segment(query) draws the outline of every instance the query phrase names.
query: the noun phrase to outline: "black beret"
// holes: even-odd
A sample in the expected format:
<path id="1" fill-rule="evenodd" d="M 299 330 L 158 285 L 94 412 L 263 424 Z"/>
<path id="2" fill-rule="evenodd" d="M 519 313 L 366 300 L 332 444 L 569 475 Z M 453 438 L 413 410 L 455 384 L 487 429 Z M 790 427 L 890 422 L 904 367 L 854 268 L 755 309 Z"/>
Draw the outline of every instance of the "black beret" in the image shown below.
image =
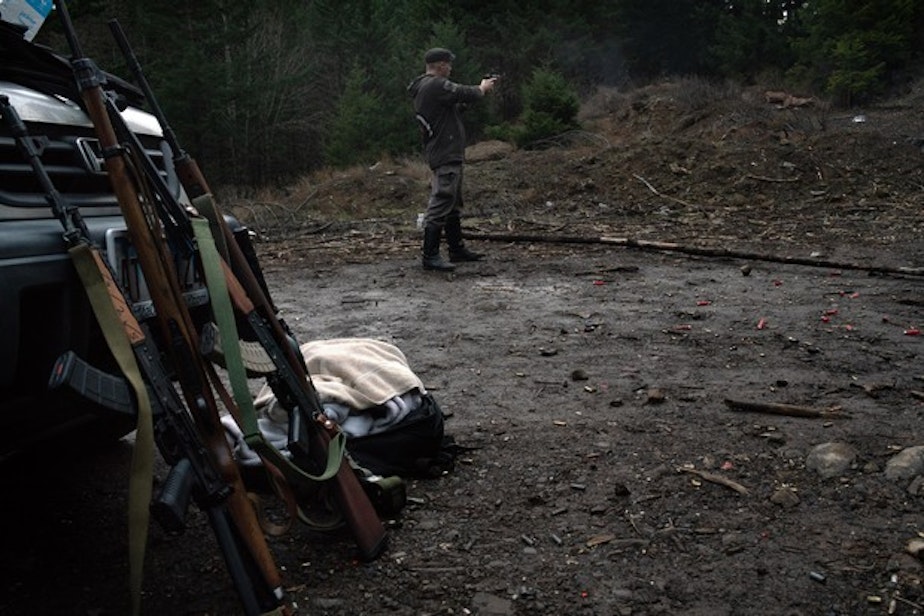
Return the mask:
<path id="1" fill-rule="evenodd" d="M 434 48 L 427 51 L 424 57 L 425 63 L 428 64 L 444 61 L 445 62 L 453 62 L 455 58 L 454 54 L 450 50 L 443 48 Z"/>

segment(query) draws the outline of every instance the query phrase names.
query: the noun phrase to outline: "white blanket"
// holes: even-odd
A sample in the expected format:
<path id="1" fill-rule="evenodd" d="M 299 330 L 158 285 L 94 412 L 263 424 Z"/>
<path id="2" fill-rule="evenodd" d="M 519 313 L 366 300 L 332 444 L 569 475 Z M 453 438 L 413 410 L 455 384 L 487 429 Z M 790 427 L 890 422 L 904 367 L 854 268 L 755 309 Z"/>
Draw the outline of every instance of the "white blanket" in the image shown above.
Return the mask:
<path id="1" fill-rule="evenodd" d="M 340 338 L 308 342 L 300 347 L 312 381 L 319 396 L 326 415 L 338 423 L 348 436 L 359 436 L 380 432 L 401 421 L 410 412 L 418 407 L 426 390 L 422 382 L 410 368 L 403 352 L 392 344 L 374 339 L 360 338 Z M 270 387 L 265 385 L 255 399 L 255 405 L 264 417 L 285 425 L 288 419 L 285 410 L 280 407 Z"/>

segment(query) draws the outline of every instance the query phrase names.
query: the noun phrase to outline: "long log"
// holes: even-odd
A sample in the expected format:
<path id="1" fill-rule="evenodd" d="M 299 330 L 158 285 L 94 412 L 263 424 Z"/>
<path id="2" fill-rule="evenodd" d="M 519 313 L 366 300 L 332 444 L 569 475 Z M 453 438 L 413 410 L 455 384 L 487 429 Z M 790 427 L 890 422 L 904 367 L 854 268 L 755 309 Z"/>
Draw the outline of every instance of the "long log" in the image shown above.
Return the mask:
<path id="1" fill-rule="evenodd" d="M 846 270 L 857 270 L 875 273 L 915 276 L 924 276 L 924 268 L 886 266 L 847 262 L 841 262 L 822 259 L 769 254 L 720 248 L 692 246 L 669 242 L 640 240 L 626 237 L 598 236 L 594 237 L 581 236 L 513 234 L 474 233 L 466 231 L 463 236 L 468 239 L 488 241 L 536 243 L 593 244 L 601 244 L 646 250 L 672 252 L 709 257 L 771 262 Z"/>

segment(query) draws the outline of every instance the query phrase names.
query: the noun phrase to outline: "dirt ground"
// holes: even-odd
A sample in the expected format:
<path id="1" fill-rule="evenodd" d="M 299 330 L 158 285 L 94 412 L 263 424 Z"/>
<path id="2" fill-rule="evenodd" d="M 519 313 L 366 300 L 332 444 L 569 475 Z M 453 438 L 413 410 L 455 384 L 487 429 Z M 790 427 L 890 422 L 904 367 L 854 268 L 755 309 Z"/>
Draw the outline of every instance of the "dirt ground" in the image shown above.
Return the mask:
<path id="1" fill-rule="evenodd" d="M 409 482 L 410 504 L 390 525 L 390 549 L 374 563 L 358 563 L 348 536 L 296 529 L 270 541 L 299 614 L 871 615 L 924 613 L 923 571 L 916 542 L 922 539 L 924 377 L 921 362 L 924 172 L 924 92 L 913 89 L 892 103 L 857 112 L 767 105 L 760 91 L 709 89 L 691 80 L 597 98 L 584 118 L 584 129 L 534 152 L 484 144 L 470 152 L 465 223 L 470 246 L 489 255 L 450 274 L 423 272 L 414 220 L 426 197 L 426 175 L 416 163 L 388 160 L 365 169 L 319 177 L 284 192 L 235 203 L 234 211 L 258 232 L 257 244 L 274 298 L 300 340 L 368 336 L 396 344 L 448 414 L 446 429 L 466 450 L 451 475 Z M 97 616 L 126 613 L 125 474 L 132 445 L 128 442 L 45 469 L 17 469 L 6 477 L 0 614 L 70 614 Z M 146 580 L 145 614 L 237 614 L 239 609 L 204 517 L 193 511 L 188 532 L 176 538 L 152 527 Z M 809 418 L 740 409 L 729 402 L 793 405 L 816 413 Z"/>

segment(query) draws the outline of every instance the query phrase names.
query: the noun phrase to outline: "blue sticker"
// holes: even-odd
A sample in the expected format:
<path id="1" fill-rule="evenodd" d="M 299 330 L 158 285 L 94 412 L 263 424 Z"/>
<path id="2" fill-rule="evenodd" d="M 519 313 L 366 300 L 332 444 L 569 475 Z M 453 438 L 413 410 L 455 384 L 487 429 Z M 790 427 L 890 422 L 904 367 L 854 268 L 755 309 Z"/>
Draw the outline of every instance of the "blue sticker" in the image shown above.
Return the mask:
<path id="1" fill-rule="evenodd" d="M 26 3 L 34 10 L 42 16 L 45 17 L 48 15 L 52 8 L 53 0 L 26 0 Z"/>

